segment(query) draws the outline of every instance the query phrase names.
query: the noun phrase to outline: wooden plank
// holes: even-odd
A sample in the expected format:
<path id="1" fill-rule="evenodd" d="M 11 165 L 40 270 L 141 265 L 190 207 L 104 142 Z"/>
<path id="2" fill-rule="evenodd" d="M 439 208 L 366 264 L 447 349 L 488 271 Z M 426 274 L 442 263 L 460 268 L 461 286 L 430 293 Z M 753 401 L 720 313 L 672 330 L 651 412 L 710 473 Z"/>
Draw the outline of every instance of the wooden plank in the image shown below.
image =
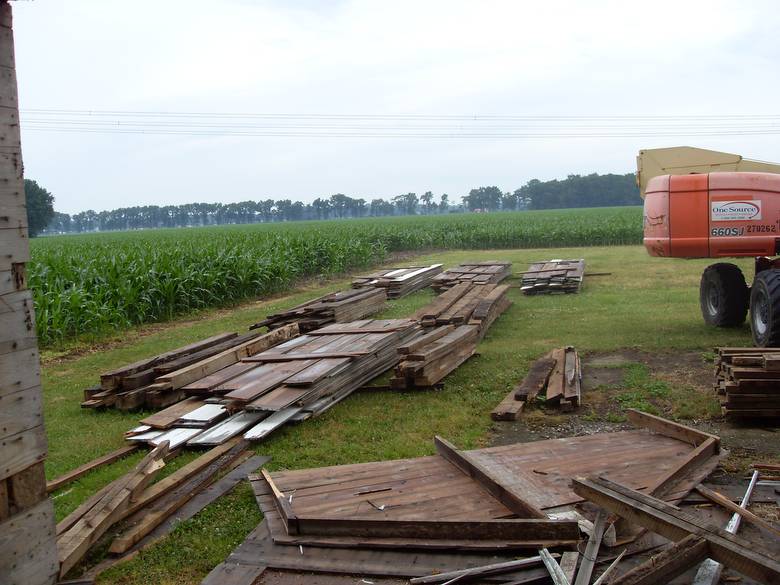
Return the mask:
<path id="1" fill-rule="evenodd" d="M 460 538 L 468 540 L 502 540 L 538 542 L 549 541 L 562 546 L 579 542 L 579 530 L 576 522 L 532 519 L 502 519 L 475 521 L 443 520 L 401 520 L 389 519 L 377 520 L 365 519 L 304 517 L 299 515 L 296 522 L 298 534 L 368 538 L 449 539 L 456 535 Z"/>
<path id="2" fill-rule="evenodd" d="M 549 357 L 543 357 L 533 362 L 526 376 L 514 391 L 516 400 L 533 401 L 540 392 L 544 389 L 553 370 L 556 364 L 556 360 Z"/>
<path id="3" fill-rule="evenodd" d="M 0 443 L 10 437 L 43 425 L 43 417 L 40 387 L 32 387 L 11 393 L 0 395 Z"/>
<path id="4" fill-rule="evenodd" d="M 517 420 L 525 405 L 525 400 L 517 400 L 515 396 L 515 391 L 513 388 L 509 393 L 490 413 L 491 419 L 495 421 L 512 421 Z"/>
<path id="5" fill-rule="evenodd" d="M 47 448 L 47 442 L 43 424 L 33 428 L 7 437 L 0 441 L 0 480 L 5 479 L 45 459 Z"/>
<path id="6" fill-rule="evenodd" d="M 678 541 L 693 533 L 709 541 L 709 557 L 761 583 L 768 585 L 780 582 L 780 565 L 769 552 L 763 550 L 757 543 L 747 541 L 720 529 L 709 527 L 699 519 L 682 512 L 677 508 L 657 499 L 599 477 L 599 479 L 574 479 L 571 485 L 577 494 L 604 508 L 625 518 L 630 521 L 641 525 L 671 540 Z"/>
<path id="7" fill-rule="evenodd" d="M 702 495 L 711 501 L 742 517 L 756 526 L 773 533 L 777 536 L 780 536 L 780 530 L 767 521 L 744 508 L 736 504 L 721 494 L 702 485 L 697 485 L 695 489 Z"/>
<path id="8" fill-rule="evenodd" d="M 60 577 L 64 577 L 83 557 L 91 545 L 95 542 L 116 522 L 126 515 L 126 510 L 129 504 L 142 488 L 152 480 L 157 471 L 164 466 L 163 457 L 168 453 L 168 444 L 164 443 L 153 450 L 138 463 L 132 471 L 114 482 L 103 498 L 68 530 L 58 537 L 57 541 L 60 564 Z"/>
<path id="9" fill-rule="evenodd" d="M 138 449 L 139 445 L 124 446 L 118 449 L 84 464 L 74 469 L 51 481 L 46 483 L 46 492 L 49 493 L 53 492 L 94 470 L 103 466 L 108 465 L 134 452 Z"/>
<path id="10" fill-rule="evenodd" d="M 719 439 L 708 438 L 689 453 L 688 453 L 684 459 L 666 473 L 661 476 L 648 486 L 647 492 L 651 495 L 658 497 L 665 495 L 675 484 L 676 482 L 690 471 L 700 466 L 709 459 L 718 455 L 719 451 L 718 443 Z"/>
<path id="11" fill-rule="evenodd" d="M 140 420 L 140 424 L 150 426 L 157 429 L 168 429 L 182 416 L 202 406 L 206 402 L 197 398 L 192 397 L 176 403 L 169 407 Z"/>
<path id="12" fill-rule="evenodd" d="M 311 360 L 337 358 L 349 358 L 362 357 L 373 352 L 338 352 L 306 353 L 282 354 L 263 353 L 253 357 L 247 358 L 243 361 L 250 362 L 257 362 L 270 363 L 291 361 L 298 360 Z"/>
<path id="13" fill-rule="evenodd" d="M 541 555 L 532 557 L 497 563 L 466 569 L 457 570 L 439 573 L 422 577 L 413 578 L 409 580 L 410 585 L 430 585 L 442 583 L 457 579 L 457 582 L 465 582 L 471 580 L 476 580 L 492 576 L 501 575 L 530 567 L 537 566 L 542 563 Z"/>
<path id="14" fill-rule="evenodd" d="M 457 450 L 451 443 L 436 435 L 434 441 L 435 448 L 440 455 L 476 482 L 489 493 L 521 518 L 547 519 L 548 517 L 536 507 L 530 504 L 502 484 L 490 471 L 464 452 Z"/>
<path id="15" fill-rule="evenodd" d="M 246 452 L 247 444 L 240 441 L 231 449 L 218 458 L 212 460 L 195 475 L 164 496 L 155 500 L 137 512 L 138 519 L 129 518 L 127 522 L 130 526 L 120 535 L 114 539 L 109 548 L 109 552 L 116 554 L 124 553 L 150 533 L 168 517 L 214 480 L 219 473 Z"/>
<path id="16" fill-rule="evenodd" d="M 180 388 L 216 372 L 237 362 L 241 359 L 254 355 L 298 336 L 298 325 L 294 323 L 281 327 L 254 339 L 228 349 L 223 352 L 207 358 L 178 370 L 159 376 L 159 380 L 170 382 L 174 389 Z"/>
<path id="17" fill-rule="evenodd" d="M 560 564 L 562 570 L 566 578 L 567 582 L 573 584 L 575 575 L 577 568 L 579 556 L 580 556 L 578 552 L 567 551 L 562 554 Z"/>
<path id="18" fill-rule="evenodd" d="M 54 521 L 54 512 L 51 500 L 45 499 L 33 507 L 0 522 L 0 581 L 5 585 L 25 585 L 53 583 L 58 571 L 56 548 L 52 545 L 54 537 L 53 529 Z"/>
<path id="19" fill-rule="evenodd" d="M 546 548 L 542 548 L 539 552 L 542 560 L 554 584 L 555 585 L 570 585 L 565 574 L 559 565 Z"/>
<path id="20" fill-rule="evenodd" d="M 605 530 L 607 517 L 603 510 L 599 510 L 593 523 L 593 528 L 584 552 L 583 557 L 574 585 L 590 585 L 593 571 Z"/>
<path id="21" fill-rule="evenodd" d="M 551 356 L 555 361 L 555 365 L 548 379 L 546 395 L 546 404 L 558 403 L 563 396 L 565 384 L 564 377 L 564 370 L 565 350 L 562 348 L 552 350 Z"/>
<path id="22" fill-rule="evenodd" d="M 299 534 L 298 517 L 293 511 L 290 503 L 287 498 L 277 487 L 269 473 L 263 468 L 259 476 L 253 476 L 257 479 L 262 479 L 266 484 L 270 490 L 273 496 L 274 504 L 279 515 L 282 520 L 284 528 L 288 534 Z M 250 475 L 250 481 L 254 478 Z"/>
<path id="23" fill-rule="evenodd" d="M 423 348 L 434 341 L 438 340 L 455 330 L 455 325 L 445 325 L 434 329 L 428 333 L 419 337 L 407 344 L 398 347 L 397 352 L 402 355 L 413 353 Z"/>
<path id="24" fill-rule="evenodd" d="M 611 585 L 654 585 L 662 583 L 669 583 L 678 576 L 684 573 L 690 568 L 706 559 L 709 553 L 707 541 L 695 534 L 691 534 L 678 542 L 617 578 L 610 581 Z"/>
<path id="25" fill-rule="evenodd" d="M 647 413 L 639 411 L 635 409 L 627 409 L 627 416 L 630 422 L 636 426 L 647 428 L 660 434 L 697 446 L 709 439 L 714 440 L 717 448 L 719 449 L 720 442 L 720 438 L 714 435 Z"/>

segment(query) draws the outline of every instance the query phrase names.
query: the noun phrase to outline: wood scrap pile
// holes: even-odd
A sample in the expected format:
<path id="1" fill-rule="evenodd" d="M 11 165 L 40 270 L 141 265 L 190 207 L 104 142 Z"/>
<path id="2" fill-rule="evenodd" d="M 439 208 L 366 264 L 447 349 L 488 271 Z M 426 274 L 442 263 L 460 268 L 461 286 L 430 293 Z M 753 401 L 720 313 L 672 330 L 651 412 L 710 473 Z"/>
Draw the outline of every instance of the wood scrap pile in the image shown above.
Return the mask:
<path id="1" fill-rule="evenodd" d="M 548 261 L 533 263 L 522 275 L 521 289 L 524 294 L 531 295 L 561 293 L 579 293 L 584 278 L 585 264 L 584 259 L 568 260 L 555 259 Z"/>
<path id="2" fill-rule="evenodd" d="M 256 331 L 241 335 L 234 333 L 223 333 L 168 352 L 127 365 L 112 371 L 101 374 L 99 386 L 84 390 L 85 401 L 80 405 L 85 408 L 98 408 L 113 407 L 119 410 L 126 411 L 142 408 L 153 409 L 163 408 L 182 400 L 185 396 L 182 387 L 192 381 L 213 372 L 215 368 L 222 368 L 298 335 L 297 325 L 292 325 L 265 335 Z"/>
<path id="3" fill-rule="evenodd" d="M 379 288 L 385 290 L 389 299 L 397 299 L 416 291 L 430 286 L 434 277 L 442 272 L 442 264 L 433 264 L 429 266 L 420 266 L 401 268 L 394 268 L 378 271 L 374 273 L 357 277 L 352 281 L 352 287 L 356 289 L 371 288 Z"/>
<path id="4" fill-rule="evenodd" d="M 752 348 L 719 348 L 716 360 L 717 368 L 715 388 L 720 396 L 723 412 L 728 418 L 753 417 L 780 419 L 780 348 Z"/>
<path id="5" fill-rule="evenodd" d="M 581 404 L 581 365 L 578 353 L 572 346 L 553 350 L 532 364 L 528 373 L 521 383 L 517 385 L 491 413 L 492 420 L 517 420 L 526 404 L 535 400 L 540 393 L 545 393 L 545 404 L 559 407 L 564 412 L 569 412 Z"/>
<path id="6" fill-rule="evenodd" d="M 431 286 L 438 294 L 460 283 L 467 282 L 473 284 L 494 284 L 500 282 L 511 275 L 511 263 L 502 261 L 486 261 L 482 262 L 473 262 L 465 263 L 445 271 L 434 278 Z"/>
<path id="7" fill-rule="evenodd" d="M 678 503 L 719 464 L 719 439 L 654 416 L 632 411 L 628 414 L 637 429 L 463 451 L 438 437 L 434 440 L 437 456 L 258 474 L 249 478 L 264 519 L 224 563 L 212 571 L 202 584 L 254 583 L 267 567 L 315 573 L 341 573 L 360 577 L 389 576 L 412 578 L 412 583 L 474 582 L 490 577 L 489 582 L 542 583 L 588 583 L 598 560 L 618 557 L 610 550 L 597 559 L 598 547 L 582 543 L 579 530 L 611 547 L 617 543 L 615 526 L 605 526 L 606 516 L 585 505 L 585 498 L 572 490 L 571 480 L 580 476 L 599 477 Z"/>
<path id="8" fill-rule="evenodd" d="M 268 350 L 244 357 L 224 367 L 192 381 L 180 389 L 190 397 L 183 401 L 141 420 L 141 424 L 126 436 L 129 442 L 156 445 L 166 440 L 174 448 L 184 444 L 194 447 L 218 445 L 242 433 L 247 440 L 260 440 L 287 422 L 297 422 L 324 412 L 367 382 L 393 367 L 399 360 L 398 347 L 421 335 L 421 329 L 414 320 L 362 320 L 343 324 L 337 323 L 289 340 Z M 275 335 L 279 329 L 266 335 Z"/>
<path id="9" fill-rule="evenodd" d="M 111 554 L 124 554 L 149 545 L 172 530 L 174 524 L 170 522 L 163 526 L 170 517 L 184 506 L 195 500 L 195 505 L 190 505 L 190 517 L 214 499 L 201 495 L 217 477 L 236 468 L 244 462 L 248 463 L 242 472 L 253 471 L 269 459 L 252 457 L 246 441 L 235 439 L 205 453 L 155 483 L 151 483 L 157 473 L 176 453 L 170 451 L 168 442 L 162 442 L 143 457 L 130 472 L 105 486 L 57 524 L 56 530 L 60 564 L 60 576 L 64 577 L 110 529 L 119 533 L 108 546 Z M 220 480 L 219 493 L 223 494 L 237 484 L 240 477 L 233 477 L 228 481 Z M 92 470 L 99 466 L 87 464 Z M 110 559 L 105 565 L 113 564 Z"/>
<path id="10" fill-rule="evenodd" d="M 380 311 L 384 308 L 387 297 L 384 289 L 367 288 L 359 290 L 355 289 L 330 293 L 306 302 L 287 310 L 267 316 L 267 318 L 251 326 L 250 330 L 265 327 L 271 330 L 296 322 L 301 333 L 305 333 L 319 328 L 331 323 L 342 323 L 361 319 Z"/>

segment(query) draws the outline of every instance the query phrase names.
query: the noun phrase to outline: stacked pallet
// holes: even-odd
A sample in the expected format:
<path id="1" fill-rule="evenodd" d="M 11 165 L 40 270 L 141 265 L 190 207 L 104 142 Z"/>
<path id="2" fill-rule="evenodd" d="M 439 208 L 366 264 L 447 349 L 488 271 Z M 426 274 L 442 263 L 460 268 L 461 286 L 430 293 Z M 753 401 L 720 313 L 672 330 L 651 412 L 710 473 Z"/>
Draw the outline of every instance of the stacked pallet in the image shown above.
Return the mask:
<path id="1" fill-rule="evenodd" d="M 721 398 L 723 413 L 729 418 L 751 417 L 780 418 L 780 348 L 718 348 L 716 382 L 715 387 Z"/>
<path id="2" fill-rule="evenodd" d="M 433 264 L 429 266 L 398 268 L 394 268 L 383 270 L 367 275 L 356 277 L 351 286 L 356 289 L 369 288 L 380 288 L 386 290 L 388 299 L 397 299 L 416 291 L 430 286 L 433 278 L 442 272 L 442 264 Z"/>
<path id="3" fill-rule="evenodd" d="M 164 408 L 185 398 L 184 386 L 194 380 L 213 372 L 215 368 L 222 368 L 298 335 L 297 325 L 290 325 L 270 333 L 251 332 L 241 335 L 234 333 L 223 333 L 168 352 L 127 365 L 112 371 L 101 374 L 99 386 L 84 390 L 85 401 L 81 405 L 85 408 L 102 408 L 111 407 L 124 411 L 142 408 L 153 409 Z"/>
<path id="4" fill-rule="evenodd" d="M 456 267 L 447 270 L 433 279 L 432 288 L 439 293 L 445 291 L 459 283 L 484 284 L 496 283 L 500 282 L 509 276 L 511 272 L 511 263 L 502 261 L 485 261 L 483 262 L 474 262 L 464 263 Z"/>
<path id="5" fill-rule="evenodd" d="M 556 259 L 548 261 L 533 263 L 522 276 L 521 290 L 524 294 L 529 295 L 561 293 L 576 293 L 580 290 L 584 277 L 585 263 L 584 259 L 572 260 L 565 260 Z"/>
<path id="6" fill-rule="evenodd" d="M 264 320 L 252 325 L 250 329 L 265 327 L 271 330 L 293 323 L 297 324 L 302 334 L 317 329 L 331 323 L 342 323 L 361 319 L 383 309 L 387 297 L 384 289 L 380 288 L 365 288 L 367 289 L 342 291 L 327 294 L 282 312 L 270 315 Z"/>
<path id="7" fill-rule="evenodd" d="M 414 320 L 361 320 L 343 324 L 334 324 L 284 342 L 268 350 L 253 354 L 192 381 L 181 388 L 190 398 L 140 421 L 140 426 L 132 430 L 127 437 L 128 442 L 156 445 L 167 441 L 172 448 L 185 445 L 195 447 L 219 445 L 243 432 L 246 440 L 261 440 L 277 428 L 291 421 L 296 422 L 324 412 L 367 382 L 393 367 L 399 360 L 398 348 L 422 334 L 419 326 Z"/>
<path id="8" fill-rule="evenodd" d="M 526 404 L 535 400 L 540 393 L 545 392 L 545 404 L 559 407 L 564 412 L 571 411 L 581 403 L 581 366 L 579 356 L 572 346 L 553 350 L 533 363 L 526 377 L 504 399 L 491 413 L 492 420 L 517 420 Z"/>

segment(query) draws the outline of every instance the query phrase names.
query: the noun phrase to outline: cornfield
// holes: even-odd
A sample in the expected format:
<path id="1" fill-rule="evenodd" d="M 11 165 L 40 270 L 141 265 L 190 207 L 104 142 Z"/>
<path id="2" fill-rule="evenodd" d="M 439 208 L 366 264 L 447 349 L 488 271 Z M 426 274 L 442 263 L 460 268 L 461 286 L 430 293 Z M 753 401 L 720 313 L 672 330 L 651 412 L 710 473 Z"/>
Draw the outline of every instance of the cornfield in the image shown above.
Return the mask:
<path id="1" fill-rule="evenodd" d="M 372 265 L 382 260 L 389 252 L 434 249 L 474 249 L 635 244 L 642 241 L 641 209 L 637 208 L 602 208 L 529 212 L 306 222 L 108 233 L 40 238 L 32 241 L 32 261 L 29 266 L 29 283 L 34 295 L 38 338 L 46 346 L 81 334 L 97 334 L 142 323 L 165 320 L 196 309 L 229 304 L 248 297 L 257 297 L 284 290 L 303 277 L 332 275 Z"/>

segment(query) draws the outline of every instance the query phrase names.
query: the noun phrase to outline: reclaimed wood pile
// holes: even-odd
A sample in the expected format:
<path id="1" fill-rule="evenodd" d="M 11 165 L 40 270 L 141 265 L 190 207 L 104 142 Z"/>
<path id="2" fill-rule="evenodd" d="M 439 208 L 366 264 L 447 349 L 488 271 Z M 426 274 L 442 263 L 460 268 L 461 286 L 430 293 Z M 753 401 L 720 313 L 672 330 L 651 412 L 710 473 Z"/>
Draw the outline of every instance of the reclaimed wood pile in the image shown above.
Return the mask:
<path id="1" fill-rule="evenodd" d="M 473 284 L 494 284 L 500 282 L 511 275 L 511 263 L 502 261 L 486 261 L 482 262 L 473 262 L 465 263 L 445 271 L 434 278 L 431 286 L 438 293 L 445 291 L 457 284 L 466 282 Z"/>
<path id="2" fill-rule="evenodd" d="M 186 395 L 182 388 L 188 383 L 219 368 L 229 365 L 298 335 L 297 325 L 291 325 L 268 334 L 253 332 L 240 335 L 236 333 L 222 333 L 171 351 L 135 362 L 100 375 L 100 385 L 84 391 L 84 401 L 80 405 L 85 408 L 104 408 L 111 407 L 124 411 L 136 410 L 141 408 L 154 409 L 164 408 L 183 399 Z"/>
<path id="3" fill-rule="evenodd" d="M 507 295 L 509 287 L 505 285 L 486 284 L 480 285 L 464 282 L 453 286 L 437 296 L 432 302 L 418 310 L 413 317 L 418 320 L 423 327 L 430 327 L 446 325 L 458 325 L 470 323 L 478 325 L 485 331 L 498 316 L 512 304 Z"/>
<path id="4" fill-rule="evenodd" d="M 723 413 L 730 418 L 748 417 L 780 418 L 780 348 L 718 348 L 717 367 L 715 388 L 720 397 Z"/>
<path id="5" fill-rule="evenodd" d="M 266 327 L 271 330 L 290 324 L 296 323 L 301 333 L 306 333 L 332 323 L 339 323 L 348 322 L 360 319 L 380 311 L 384 308 L 387 297 L 384 289 L 368 289 L 340 291 L 327 294 L 276 314 L 268 315 L 266 319 L 252 325 L 249 329 L 256 329 Z"/>
<path id="6" fill-rule="evenodd" d="M 521 290 L 524 294 L 529 295 L 564 293 L 579 293 L 584 278 L 585 266 L 585 259 L 567 260 L 555 259 L 550 261 L 539 262 L 531 264 L 528 270 L 522 274 Z"/>
<path id="7" fill-rule="evenodd" d="M 377 288 L 385 290 L 389 299 L 397 299 L 416 291 L 430 286 L 434 277 L 442 272 L 442 264 L 433 264 L 429 266 L 421 266 L 385 269 L 371 274 L 359 276 L 353 280 L 352 287 L 356 289 L 371 288 Z"/>
<path id="8" fill-rule="evenodd" d="M 256 474 L 249 477 L 263 520 L 241 545 L 203 581 L 203 585 L 256 582 L 266 568 L 318 573 L 335 573 L 366 578 L 384 576 L 411 578 L 411 584 L 484 581 L 479 577 L 495 576 L 490 582 L 535 583 L 572 583 L 590 583 L 593 570 L 603 570 L 616 555 L 615 550 L 598 552 L 602 538 L 613 547 L 616 543 L 616 527 L 605 525 L 606 515 L 597 509 L 581 506 L 587 499 L 570 486 L 576 477 L 598 477 L 677 504 L 719 464 L 719 438 L 649 415 L 630 410 L 629 418 L 637 429 L 463 451 L 437 436 L 434 440 L 436 456 Z M 621 549 L 637 537 L 629 533 L 621 537 Z M 598 544 L 586 547 L 580 531 Z"/>
<path id="9" fill-rule="evenodd" d="M 114 534 L 108 548 L 111 557 L 90 571 L 92 578 L 122 558 L 129 558 L 171 532 L 178 522 L 192 517 L 217 498 L 229 492 L 242 479 L 268 461 L 268 457 L 253 456 L 246 441 L 237 438 L 207 452 L 152 484 L 152 482 L 167 462 L 178 454 L 167 442 L 162 442 L 147 453 L 129 472 L 106 485 L 58 523 L 56 529 L 61 578 L 79 564 L 91 548 L 98 544 L 109 531 Z M 86 465 L 93 469 L 106 465 L 105 461 L 96 461 Z M 55 482 L 61 487 L 66 484 L 60 479 Z M 75 480 L 72 474 L 68 481 Z"/>
<path id="10" fill-rule="evenodd" d="M 288 340 L 265 351 L 241 358 L 226 366 L 193 380 L 181 388 L 189 398 L 140 421 L 140 426 L 129 432 L 126 439 L 132 443 L 145 443 L 156 445 L 166 441 L 174 448 L 184 445 L 198 447 L 218 445 L 242 433 L 247 440 L 259 441 L 287 422 L 298 422 L 322 413 L 372 379 L 395 366 L 399 359 L 398 347 L 422 334 L 419 325 L 412 319 L 394 320 L 361 320 L 343 324 L 337 323 Z"/>
<path id="11" fill-rule="evenodd" d="M 566 413 L 581 404 L 581 365 L 578 353 L 572 346 L 553 350 L 532 364 L 527 375 L 504 399 L 491 413 L 492 420 L 517 420 L 526 404 L 534 401 L 540 393 L 545 393 L 545 405 L 556 406 Z"/>
<path id="12" fill-rule="evenodd" d="M 398 389 L 431 387 L 438 383 L 475 353 L 477 344 L 492 324 L 512 303 L 507 296 L 509 286 L 492 284 L 482 285 L 461 283 L 446 291 L 416 313 L 414 317 L 424 326 L 425 334 L 398 348 L 401 359 L 390 382 L 391 387 Z"/>

